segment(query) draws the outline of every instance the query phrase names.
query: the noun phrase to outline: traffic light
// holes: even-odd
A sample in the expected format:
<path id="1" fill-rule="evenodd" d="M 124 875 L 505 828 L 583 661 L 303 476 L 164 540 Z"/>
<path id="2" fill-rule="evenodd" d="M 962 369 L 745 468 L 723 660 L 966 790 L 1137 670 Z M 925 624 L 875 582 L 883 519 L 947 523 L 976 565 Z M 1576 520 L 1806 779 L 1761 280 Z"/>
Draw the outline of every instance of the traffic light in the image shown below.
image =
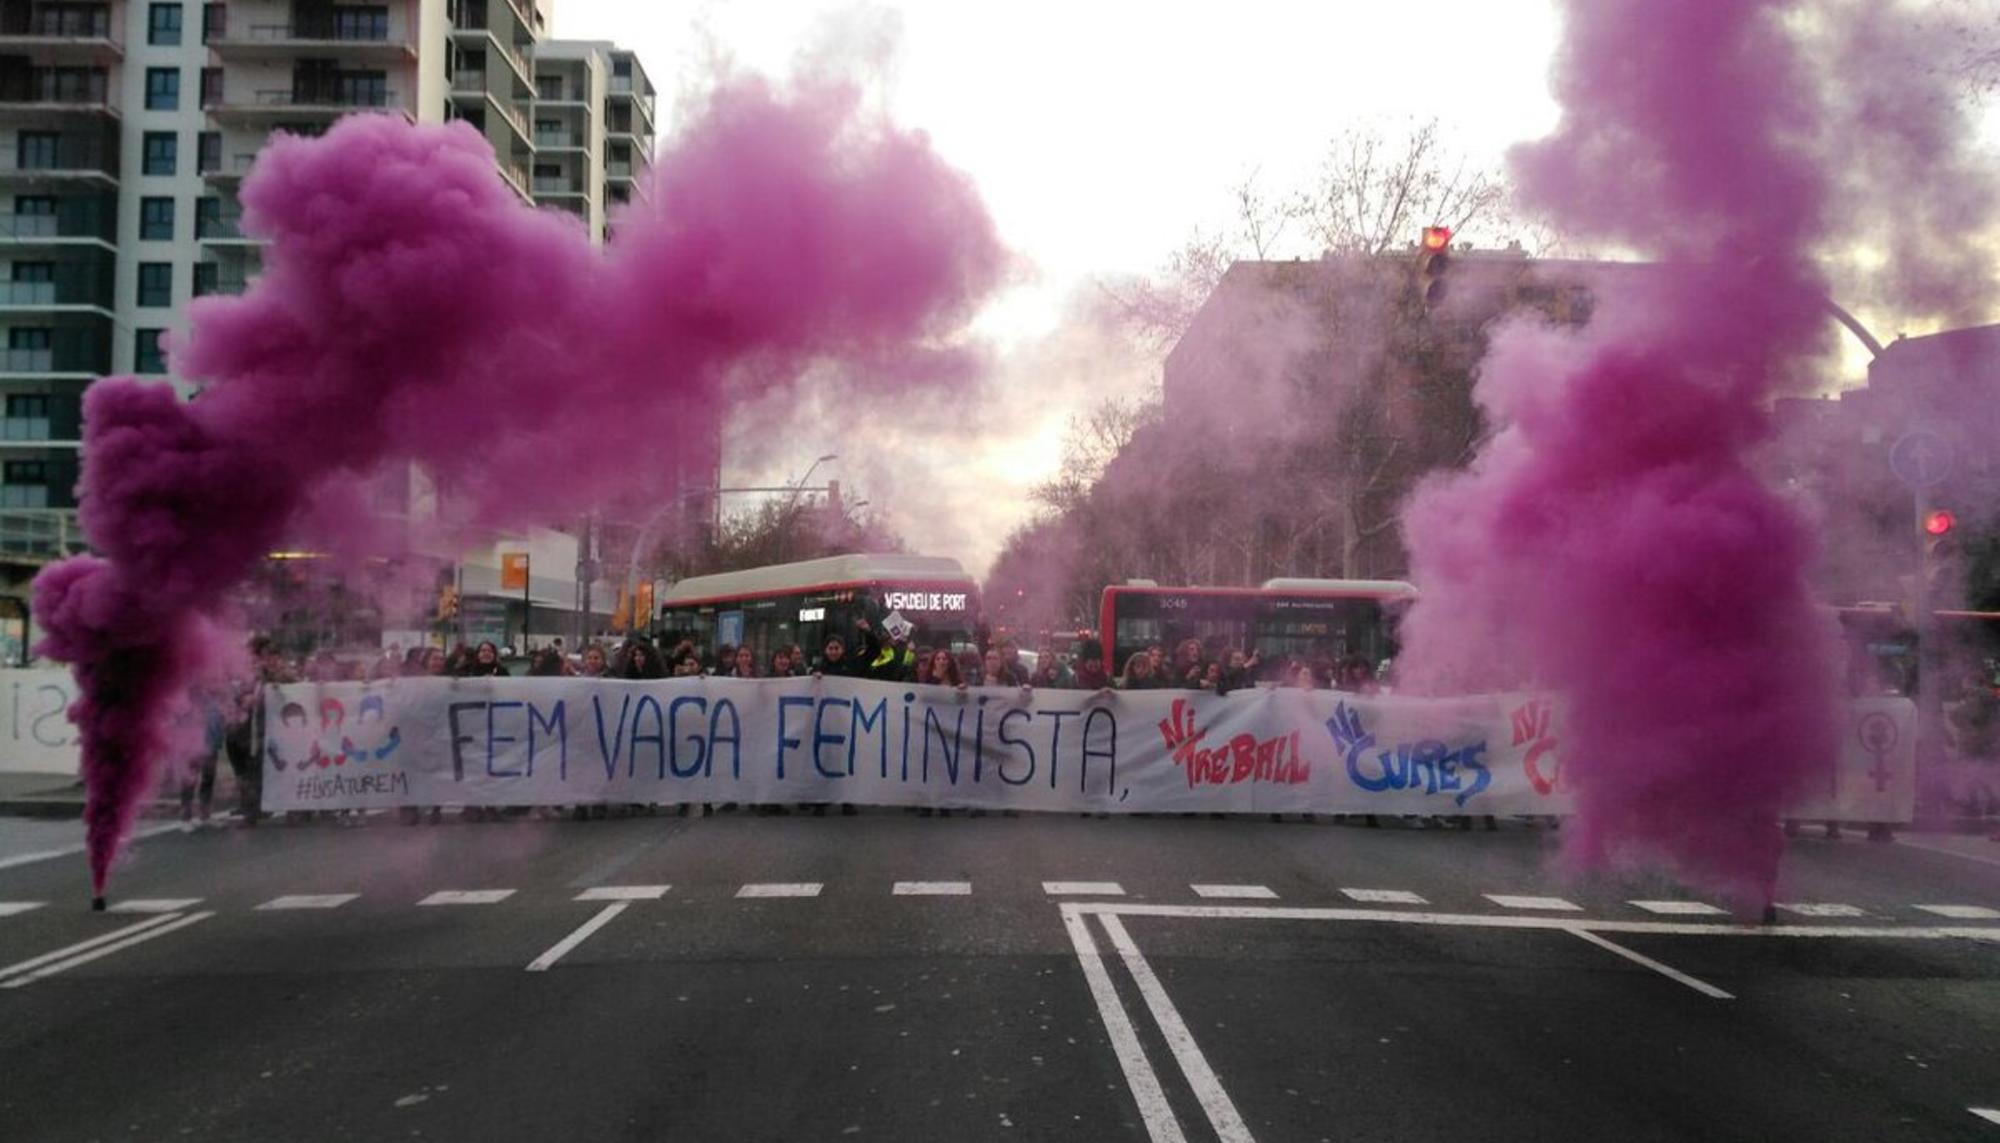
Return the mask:
<path id="1" fill-rule="evenodd" d="M 1453 231 L 1447 226 L 1430 226 L 1423 229 L 1418 258 L 1418 286 L 1426 309 L 1439 305 L 1447 293 L 1446 275 L 1450 266 L 1450 247 Z"/>

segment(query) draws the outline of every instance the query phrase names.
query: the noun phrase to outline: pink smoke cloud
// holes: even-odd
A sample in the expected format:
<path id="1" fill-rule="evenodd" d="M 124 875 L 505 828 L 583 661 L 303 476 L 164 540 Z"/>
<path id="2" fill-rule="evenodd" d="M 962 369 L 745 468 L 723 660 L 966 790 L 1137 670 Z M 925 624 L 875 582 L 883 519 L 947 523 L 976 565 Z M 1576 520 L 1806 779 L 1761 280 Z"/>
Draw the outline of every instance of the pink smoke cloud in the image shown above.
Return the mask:
<path id="1" fill-rule="evenodd" d="M 51 567 L 35 583 L 46 655 L 74 664 L 83 693 L 76 710 L 89 792 L 89 857 L 97 893 L 164 758 L 189 688 L 218 667 L 218 625 L 231 590 L 279 544 L 302 536 L 342 557 L 403 555 L 414 538 L 374 517 L 357 488 L 390 465 L 417 463 L 451 493 L 456 523 L 507 528 L 673 493 L 674 473 L 660 457 L 712 438 L 733 395 L 786 384 L 824 360 L 897 364 L 871 373 L 878 388 L 920 387 L 963 376 L 965 358 L 951 339 L 1005 270 L 1006 256 L 971 182 L 937 158 L 925 140 L 866 113 L 850 89 L 822 84 L 792 91 L 744 78 L 723 85 L 660 156 L 648 193 L 620 215 L 609 251 L 594 251 L 573 218 L 529 209 L 498 176 L 487 144 L 467 125 L 413 126 L 387 117 L 351 116 L 318 140 L 275 138 L 243 186 L 246 230 L 268 241 L 263 275 L 243 297 L 197 302 L 189 338 L 172 346 L 176 371 L 206 386 L 196 401 L 181 403 L 169 388 L 117 378 L 88 393 L 82 524 L 100 554 Z"/>

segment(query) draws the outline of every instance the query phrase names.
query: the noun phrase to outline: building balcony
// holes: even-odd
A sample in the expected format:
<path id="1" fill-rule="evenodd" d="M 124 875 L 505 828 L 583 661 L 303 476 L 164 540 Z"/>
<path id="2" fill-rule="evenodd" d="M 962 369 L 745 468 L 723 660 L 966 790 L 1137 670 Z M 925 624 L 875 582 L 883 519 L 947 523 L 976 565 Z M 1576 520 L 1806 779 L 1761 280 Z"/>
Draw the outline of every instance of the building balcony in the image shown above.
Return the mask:
<path id="1" fill-rule="evenodd" d="M 0 555 L 38 560 L 51 560 L 83 552 L 89 547 L 78 521 L 78 512 L 72 507 L 50 507 L 59 501 L 74 504 L 73 497 L 54 492 L 46 485 L 0 485 L 0 518 Z"/>
<path id="2" fill-rule="evenodd" d="M 490 56 L 496 55 L 504 61 L 512 83 L 518 84 L 524 96 L 533 91 L 533 72 L 531 63 L 509 36 L 484 26 L 463 26 L 452 29 L 452 39 L 463 48 L 475 52 L 483 51 Z"/>
<path id="3" fill-rule="evenodd" d="M 119 180 L 118 152 L 115 147 L 98 145 L 91 140 L 62 138 L 52 152 L 23 152 L 13 138 L 0 138 L 0 182 L 8 185 L 77 186 L 115 187 Z"/>
<path id="4" fill-rule="evenodd" d="M 114 121 L 121 119 L 116 90 L 102 71 L 86 82 L 75 82 L 38 69 L 0 75 L 0 124 L 17 124 L 99 119 Z"/>
<path id="5" fill-rule="evenodd" d="M 544 131 L 536 131 L 534 138 L 534 147 L 539 152 L 575 151 L 580 153 L 585 150 L 582 137 L 579 133 L 568 131 Z"/>
<path id="6" fill-rule="evenodd" d="M 51 420 L 46 417 L 0 417 L 0 440 L 9 443 L 24 443 L 47 444 L 51 439 Z"/>
<path id="7" fill-rule="evenodd" d="M 608 92 L 614 104 L 635 107 L 650 129 L 656 121 L 656 99 L 652 91 L 640 89 L 629 76 L 612 76 L 609 81 Z"/>
<path id="8" fill-rule="evenodd" d="M 490 115 L 496 115 L 511 131 L 516 145 L 522 149 L 532 150 L 534 146 L 527 121 L 517 108 L 513 100 L 497 95 L 487 87 L 488 74 L 482 71 L 459 70 L 453 77 L 451 95 L 454 106 L 460 109 L 461 117 L 466 110 L 479 109 Z"/>
<path id="9" fill-rule="evenodd" d="M 197 298 L 216 296 L 240 296 L 246 292 L 250 283 L 250 277 L 240 272 L 224 272 L 220 264 L 208 262 L 196 263 L 197 272 L 194 279 L 192 295 Z M 201 271 L 213 267 L 206 274 Z"/>
<path id="10" fill-rule="evenodd" d="M 29 247 L 96 246 L 109 251 L 116 251 L 109 216 L 93 220 L 85 219 L 71 211 L 55 214 L 0 214 L 0 246 L 15 248 Z"/>
<path id="11" fill-rule="evenodd" d="M 198 216 L 196 220 L 196 240 L 205 246 L 227 245 L 260 245 L 260 240 L 245 235 L 241 229 L 241 210 L 217 216 Z"/>
<path id="12" fill-rule="evenodd" d="M 257 157 L 257 152 L 237 152 L 223 157 L 217 166 L 199 173 L 206 184 L 219 188 L 232 188 L 240 184 L 253 165 Z"/>
<path id="13" fill-rule="evenodd" d="M 67 66 L 114 64 L 123 59 L 124 47 L 109 4 L 86 5 L 78 4 L 10 4 L 0 12 L 0 55 L 23 57 L 36 64 Z"/>
<path id="14" fill-rule="evenodd" d="M 230 24 L 218 35 L 212 35 L 208 43 L 212 53 L 225 62 L 260 62 L 283 61 L 301 57 L 384 66 L 412 63 L 417 57 L 416 43 L 405 33 L 386 27 L 344 27 L 332 21 L 310 23 Z"/>
<path id="15" fill-rule="evenodd" d="M 381 113 L 398 115 L 413 123 L 416 117 L 399 92 L 381 89 L 308 91 L 277 89 L 254 91 L 246 99 L 234 94 L 226 95 L 223 102 L 209 109 L 209 117 L 220 125 L 269 130 L 281 124 L 305 121 L 328 124 L 345 115 L 357 113 Z"/>
<path id="16" fill-rule="evenodd" d="M 62 378 L 87 380 L 105 374 L 109 369 L 108 349 L 100 342 L 96 347 L 99 351 L 95 354 L 77 350 L 41 349 L 0 349 L 0 378 L 9 380 Z"/>
<path id="17" fill-rule="evenodd" d="M 87 313 L 112 317 L 110 300 L 102 295 L 109 292 L 89 289 L 80 283 L 46 281 L 0 282 L 0 314 L 25 313 Z"/>
<path id="18" fill-rule="evenodd" d="M 527 167 L 519 163 L 500 160 L 497 166 L 503 178 L 522 199 L 532 205 L 533 198 L 530 188 L 530 179 Z"/>
<path id="19" fill-rule="evenodd" d="M 587 194 L 582 180 L 565 176 L 535 176 L 532 183 L 533 194 L 538 198 L 559 197 L 586 198 Z"/>

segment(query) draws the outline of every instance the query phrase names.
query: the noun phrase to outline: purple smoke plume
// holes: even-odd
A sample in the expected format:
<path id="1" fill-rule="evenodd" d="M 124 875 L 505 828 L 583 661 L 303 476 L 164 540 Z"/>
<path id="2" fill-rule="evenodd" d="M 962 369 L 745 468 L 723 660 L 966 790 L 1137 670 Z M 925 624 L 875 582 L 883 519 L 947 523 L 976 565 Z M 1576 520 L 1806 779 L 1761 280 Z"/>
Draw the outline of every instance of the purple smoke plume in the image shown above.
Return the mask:
<path id="1" fill-rule="evenodd" d="M 790 383 L 818 362 L 864 365 L 878 389 L 946 382 L 964 374 L 966 358 L 946 343 L 1005 270 L 1006 257 L 972 184 L 934 155 L 925 139 L 871 118 L 851 89 L 825 84 L 788 90 L 748 78 L 721 85 L 660 156 L 648 192 L 615 219 L 616 238 L 601 255 L 567 214 L 531 210 L 499 176 L 486 142 L 468 125 L 413 126 L 385 116 L 350 116 L 318 140 L 275 137 L 244 184 L 245 230 L 267 240 L 263 275 L 243 297 L 196 302 L 190 338 L 173 347 L 176 371 L 206 387 L 185 404 L 168 387 L 117 378 L 88 391 L 81 522 L 99 556 L 64 561 L 37 578 L 34 603 L 47 632 L 41 653 L 74 664 L 82 694 L 76 706 L 88 792 L 88 852 L 96 893 L 171 747 L 189 687 L 217 667 L 228 593 L 280 544 L 301 539 L 341 557 L 402 555 L 413 538 L 371 515 L 363 488 L 389 464 L 418 463 L 450 494 L 454 525 L 507 528 L 673 492 L 668 454 L 715 431 L 732 394 Z"/>
<path id="2" fill-rule="evenodd" d="M 1881 71 L 1869 71 L 1865 94 L 1841 75 L 1865 51 L 1827 49 L 1847 5 L 1752 0 L 1665 4 L 1641 0 L 1571 0 L 1555 81 L 1565 111 L 1554 136 L 1516 150 L 1511 163 L 1524 198 L 1574 235 L 1641 252 L 1656 264 L 1600 291 L 1598 315 L 1580 336 L 1520 324 L 1497 335 L 1477 391 L 1497 434 L 1468 473 L 1423 488 L 1404 519 L 1415 579 L 1426 593 L 1406 623 L 1403 668 L 1425 689 L 1545 686 L 1567 699 L 1560 756 L 1579 811 L 1568 856 L 1586 868 L 1630 859 L 1660 861 L 1749 908 L 1770 901 L 1782 849 L 1776 822 L 1786 803 L 1834 763 L 1839 717 L 1832 625 L 1815 607 L 1806 583 L 1817 540 L 1749 465 L 1769 431 L 1768 403 L 1831 346 L 1823 257 L 1870 236 L 1862 228 L 1887 213 L 1855 209 L 1866 180 L 1841 161 L 1877 141 L 1909 163 L 1894 181 L 1904 188 L 1950 168 L 1965 136 L 1948 99 L 1911 98 L 1913 87 L 1942 82 L 1905 67 L 1902 97 Z M 1889 233 L 1890 273 L 1932 292 L 1913 302 L 1935 309 L 1936 276 L 1908 275 L 1900 229 Z"/>

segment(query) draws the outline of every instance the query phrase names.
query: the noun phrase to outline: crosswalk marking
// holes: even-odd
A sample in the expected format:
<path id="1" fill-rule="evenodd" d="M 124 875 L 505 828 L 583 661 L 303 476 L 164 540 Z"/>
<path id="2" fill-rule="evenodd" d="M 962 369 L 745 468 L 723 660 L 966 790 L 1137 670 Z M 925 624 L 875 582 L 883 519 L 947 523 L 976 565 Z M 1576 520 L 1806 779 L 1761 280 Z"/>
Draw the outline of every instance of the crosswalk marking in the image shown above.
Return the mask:
<path id="1" fill-rule="evenodd" d="M 1780 903 L 1776 907 L 1799 916 L 1825 918 L 1829 917 L 1844 918 L 1852 918 L 1866 916 L 1865 911 L 1853 905 L 1834 903 Z"/>
<path id="2" fill-rule="evenodd" d="M 1725 915 L 1727 911 L 1716 906 L 1702 902 L 1675 900 L 1634 900 L 1629 902 L 1633 906 L 1655 914 L 1694 916 Z"/>
<path id="3" fill-rule="evenodd" d="M 1340 891 L 1352 900 L 1366 903 L 1424 905 L 1429 903 L 1425 898 L 1414 892 L 1399 890 L 1344 888 Z"/>
<path id="4" fill-rule="evenodd" d="M 1190 887 L 1198 897 L 1220 899 L 1277 899 L 1278 894 L 1265 886 L 1257 885 L 1203 884 L 1191 884 Z"/>
<path id="5" fill-rule="evenodd" d="M 186 899 L 134 899 L 119 901 L 110 905 L 108 911 L 114 913 L 143 914 L 161 914 L 185 911 L 202 902 L 202 898 L 188 898 Z"/>
<path id="6" fill-rule="evenodd" d="M 633 885 L 629 886 L 600 886 L 587 889 L 577 895 L 574 899 L 581 902 L 659 900 L 672 888 L 668 885 Z"/>
<path id="7" fill-rule="evenodd" d="M 972 884 L 968 881 L 899 881 L 894 883 L 892 890 L 893 896 L 966 896 L 972 893 Z"/>
<path id="8" fill-rule="evenodd" d="M 0 917 L 11 916 L 31 911 L 44 906 L 45 902 L 10 902 L 0 901 Z"/>
<path id="9" fill-rule="evenodd" d="M 525 969 L 530 972 L 545 972 L 564 956 L 581 944 L 597 931 L 631 906 L 629 901 L 618 901 L 607 905 L 602 910 L 528 965 Z"/>
<path id="10" fill-rule="evenodd" d="M 765 898 L 810 898 L 819 896 L 823 887 L 823 883 L 754 883 L 742 885 L 735 896 L 740 899 Z"/>
<path id="11" fill-rule="evenodd" d="M 419 906 L 495 905 L 516 893 L 515 889 L 488 889 L 484 890 L 448 890 L 436 892 L 418 902 Z"/>
<path id="12" fill-rule="evenodd" d="M 1496 894 L 1484 894 L 1489 900 L 1505 908 L 1523 910 L 1560 911 L 1582 911 L 1581 907 L 1567 900 L 1555 897 Z"/>
<path id="13" fill-rule="evenodd" d="M 1045 895 L 1054 896 L 1123 896 L 1126 892 L 1119 883 L 1102 881 L 1046 881 L 1041 884 Z"/>
<path id="14" fill-rule="evenodd" d="M 258 911 L 323 910 L 337 908 L 359 898 L 359 894 L 350 893 L 338 894 L 296 895 L 279 896 L 256 907 Z"/>
<path id="15" fill-rule="evenodd" d="M 2000 1109 L 1973 1107 L 1967 1109 L 1975 1116 L 1993 1124 L 2000 1125 Z"/>
<path id="16" fill-rule="evenodd" d="M 1966 920 L 1989 920 L 2000 919 L 2000 910 L 1982 906 L 1960 905 L 1915 905 L 1917 909 L 1948 918 Z"/>
<path id="17" fill-rule="evenodd" d="M 130 926 L 37 958 L 0 970 L 0 989 L 16 989 L 203 921 L 215 915 L 212 911 L 187 915 L 159 914 Z"/>

